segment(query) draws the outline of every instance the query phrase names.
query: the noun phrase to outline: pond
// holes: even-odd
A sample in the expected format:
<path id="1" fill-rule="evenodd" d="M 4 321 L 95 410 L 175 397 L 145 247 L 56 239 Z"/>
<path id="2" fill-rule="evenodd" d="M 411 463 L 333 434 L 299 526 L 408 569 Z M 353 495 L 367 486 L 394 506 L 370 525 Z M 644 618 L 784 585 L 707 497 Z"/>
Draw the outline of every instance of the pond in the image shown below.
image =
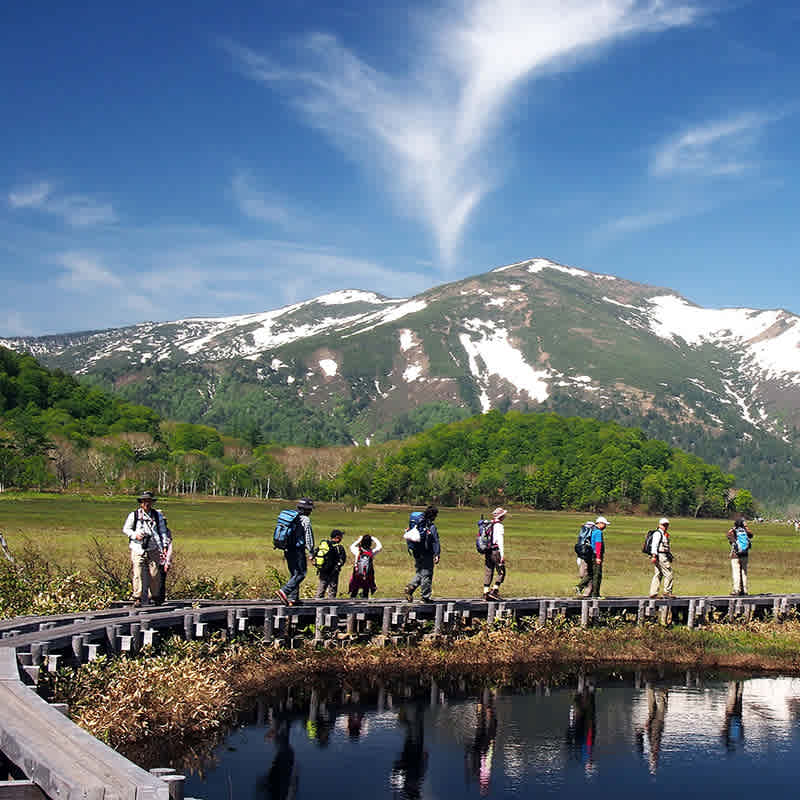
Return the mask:
<path id="1" fill-rule="evenodd" d="M 602 675 L 580 675 L 544 681 L 518 680 L 506 685 L 462 677 L 440 683 L 424 680 L 380 682 L 360 687 L 313 687 L 258 701 L 250 716 L 215 749 L 212 760 L 186 779 L 186 795 L 210 800 L 259 798 L 343 800 L 489 798 L 554 795 L 564 798 L 583 798 L 586 792 L 625 798 L 675 798 L 676 791 L 687 791 L 706 800 L 736 797 L 753 788 L 795 795 L 800 761 L 800 679 L 773 677 L 676 676 L 609 673 Z"/>

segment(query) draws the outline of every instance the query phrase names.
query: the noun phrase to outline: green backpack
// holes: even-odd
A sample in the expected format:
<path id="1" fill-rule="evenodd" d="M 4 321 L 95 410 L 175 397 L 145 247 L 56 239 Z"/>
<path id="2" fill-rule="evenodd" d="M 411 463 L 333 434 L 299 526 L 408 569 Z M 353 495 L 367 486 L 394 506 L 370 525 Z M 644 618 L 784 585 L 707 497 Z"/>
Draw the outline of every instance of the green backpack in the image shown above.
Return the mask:
<path id="1" fill-rule="evenodd" d="M 335 568 L 337 555 L 336 551 L 336 547 L 331 541 L 326 539 L 321 542 L 314 550 L 313 563 L 316 569 L 320 572 L 331 572 Z"/>

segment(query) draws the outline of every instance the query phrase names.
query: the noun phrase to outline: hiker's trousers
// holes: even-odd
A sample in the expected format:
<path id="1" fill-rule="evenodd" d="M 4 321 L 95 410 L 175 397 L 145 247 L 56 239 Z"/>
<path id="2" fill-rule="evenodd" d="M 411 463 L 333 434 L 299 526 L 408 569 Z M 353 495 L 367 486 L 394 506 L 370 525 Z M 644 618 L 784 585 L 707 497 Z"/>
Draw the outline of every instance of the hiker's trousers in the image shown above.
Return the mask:
<path id="1" fill-rule="evenodd" d="M 731 562 L 733 586 L 733 594 L 746 594 L 748 590 L 747 573 L 749 557 L 747 554 L 740 556 L 731 557 Z"/>
<path id="2" fill-rule="evenodd" d="M 432 591 L 432 583 L 434 567 L 433 555 L 427 554 L 425 556 L 414 556 L 415 566 L 415 575 L 409 583 L 408 588 L 412 591 L 420 586 L 423 600 L 430 600 Z"/>
<path id="3" fill-rule="evenodd" d="M 133 598 L 146 605 L 150 601 L 160 601 L 163 597 L 163 585 L 164 575 L 160 560 L 160 550 L 152 549 L 141 553 L 131 552 L 133 571 Z"/>
<path id="4" fill-rule="evenodd" d="M 499 550 L 495 549 L 488 552 L 485 555 L 484 587 L 488 587 L 492 585 L 492 579 L 496 571 L 496 579 L 494 585 L 495 591 L 502 584 L 506 576 L 506 568 L 505 564 L 501 559 Z"/>
<path id="5" fill-rule="evenodd" d="M 672 565 L 667 553 L 658 552 L 657 562 L 654 565 L 654 574 L 650 586 L 650 595 L 658 594 L 659 586 L 663 579 L 663 590 L 665 594 L 672 594 L 674 577 Z"/>
<path id="6" fill-rule="evenodd" d="M 294 601 L 299 600 L 299 588 L 307 573 L 307 565 L 306 552 L 304 548 L 292 548 L 284 551 L 285 558 L 290 575 L 289 579 L 282 588 L 288 599 Z"/>

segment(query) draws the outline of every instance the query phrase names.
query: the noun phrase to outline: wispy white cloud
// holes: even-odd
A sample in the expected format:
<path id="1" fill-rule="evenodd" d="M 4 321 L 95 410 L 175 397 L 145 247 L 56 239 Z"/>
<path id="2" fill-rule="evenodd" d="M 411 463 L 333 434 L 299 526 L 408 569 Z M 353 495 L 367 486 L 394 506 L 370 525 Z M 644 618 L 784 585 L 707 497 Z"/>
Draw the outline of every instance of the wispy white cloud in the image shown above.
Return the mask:
<path id="1" fill-rule="evenodd" d="M 312 124 L 327 134 L 354 160 L 379 171 L 404 213 L 422 220 L 434 234 L 442 261 L 451 264 L 468 220 L 487 193 L 499 183 L 497 160 L 490 145 L 503 123 L 515 91 L 525 81 L 548 72 L 569 69 L 601 48 L 625 37 L 691 24 L 700 13 L 692 3 L 675 0 L 514 0 L 451 0 L 445 7 L 419 20 L 420 41 L 410 43 L 405 52 L 413 55 L 410 75 L 395 76 L 374 68 L 332 36 L 316 32 L 300 42 L 301 65 L 289 68 L 269 57 L 233 42 L 225 45 L 238 67 L 255 81 L 291 88 L 294 101 Z"/>
<path id="2" fill-rule="evenodd" d="M 52 185 L 46 181 L 41 181 L 29 185 L 17 188 L 9 192 L 8 197 L 9 205 L 13 208 L 41 208 L 45 203 L 52 190 Z"/>
<path id="3" fill-rule="evenodd" d="M 766 126 L 778 118 L 773 115 L 755 112 L 747 112 L 692 127 L 672 136 L 658 147 L 651 162 L 650 171 L 652 175 L 662 177 L 680 174 L 689 174 L 708 177 L 737 176 L 753 170 L 758 163 L 757 145 Z"/>
<path id="4" fill-rule="evenodd" d="M 297 217 L 291 212 L 287 203 L 276 196 L 267 194 L 257 187 L 251 174 L 245 171 L 238 171 L 234 176 L 231 182 L 231 189 L 234 198 L 241 212 L 246 216 L 252 219 L 280 226 L 285 229 L 289 229 L 295 226 Z"/>
<path id="5" fill-rule="evenodd" d="M 60 193 L 52 182 L 40 181 L 12 189 L 8 194 L 8 204 L 13 209 L 28 209 L 35 210 L 58 217 L 72 227 L 86 227 L 101 224 L 115 222 L 117 218 L 111 203 L 100 202 L 86 195 Z"/>
<path id="6" fill-rule="evenodd" d="M 68 252 L 62 254 L 59 259 L 60 263 L 64 270 L 57 280 L 58 285 L 64 289 L 80 291 L 93 291 L 99 288 L 121 289 L 123 285 L 123 280 L 103 265 L 100 259 L 95 256 L 76 252 Z"/>
<path id="7" fill-rule="evenodd" d="M 635 233 L 669 224 L 690 215 L 691 211 L 687 209 L 680 209 L 676 208 L 642 213 L 623 216 L 603 226 L 599 233 L 600 237 L 613 237 L 631 233 Z"/>

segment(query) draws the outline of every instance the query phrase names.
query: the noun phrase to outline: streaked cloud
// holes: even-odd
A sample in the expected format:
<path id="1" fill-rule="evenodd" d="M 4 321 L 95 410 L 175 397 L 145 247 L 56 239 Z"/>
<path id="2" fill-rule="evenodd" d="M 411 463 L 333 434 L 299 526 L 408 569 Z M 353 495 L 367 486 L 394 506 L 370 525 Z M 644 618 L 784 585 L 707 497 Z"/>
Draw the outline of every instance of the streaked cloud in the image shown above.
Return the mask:
<path id="1" fill-rule="evenodd" d="M 117 289 L 123 288 L 123 280 L 105 267 L 97 257 L 77 252 L 67 252 L 60 256 L 60 264 L 65 270 L 59 277 L 57 282 L 60 288 L 81 291 L 93 290 L 99 287 Z"/>
<path id="2" fill-rule="evenodd" d="M 376 69 L 334 37 L 320 32 L 308 35 L 299 43 L 299 62 L 291 66 L 232 41 L 224 45 L 240 69 L 253 80 L 285 89 L 309 123 L 325 133 L 353 160 L 378 173 L 404 213 L 421 221 L 433 232 L 442 262 L 452 264 L 467 222 L 486 195 L 501 183 L 497 155 L 490 146 L 503 126 L 514 95 L 524 82 L 542 75 L 573 68 L 601 48 L 624 38 L 691 24 L 701 13 L 692 3 L 669 0 L 507 0 L 453 0 L 435 12 L 418 17 L 419 39 L 404 48 L 412 62 L 409 74 L 395 75 Z"/>
<path id="3" fill-rule="evenodd" d="M 746 112 L 720 120 L 708 122 L 689 128 L 668 139 L 658 147 L 650 165 L 650 174 L 660 177 L 684 174 L 711 177 L 734 176 L 743 174 L 752 170 L 757 166 L 758 159 L 757 146 L 764 128 L 777 117 L 762 113 Z"/>
<path id="4" fill-rule="evenodd" d="M 631 233 L 635 233 L 669 224 L 688 216 L 693 213 L 686 209 L 667 209 L 623 216 L 605 225 L 599 233 L 600 237 L 613 237 Z"/>
<path id="5" fill-rule="evenodd" d="M 23 209 L 34 210 L 60 218 L 71 227 L 87 227 L 100 224 L 115 222 L 117 217 L 110 203 L 98 201 L 91 197 L 79 194 L 67 194 L 59 192 L 52 182 L 40 181 L 12 189 L 8 194 L 8 205 L 13 209 Z"/>
<path id="6" fill-rule="evenodd" d="M 238 171 L 234 176 L 231 182 L 231 190 L 235 201 L 241 212 L 246 216 L 252 219 L 279 226 L 285 229 L 289 229 L 295 226 L 295 217 L 290 210 L 288 204 L 276 196 L 268 195 L 257 186 L 252 175 L 245 171 Z"/>

